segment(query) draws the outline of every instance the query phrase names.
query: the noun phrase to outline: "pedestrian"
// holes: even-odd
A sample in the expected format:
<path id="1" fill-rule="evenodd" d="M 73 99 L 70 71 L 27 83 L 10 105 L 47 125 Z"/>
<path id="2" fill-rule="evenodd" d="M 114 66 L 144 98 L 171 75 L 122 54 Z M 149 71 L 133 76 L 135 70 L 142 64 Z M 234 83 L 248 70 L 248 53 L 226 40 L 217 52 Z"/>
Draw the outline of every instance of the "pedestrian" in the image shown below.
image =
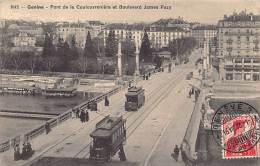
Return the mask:
<path id="1" fill-rule="evenodd" d="M 109 106 L 109 101 L 107 95 L 105 98 L 105 106 Z"/>
<path id="2" fill-rule="evenodd" d="M 94 111 L 95 110 L 94 106 L 95 108 L 94 103 L 94 102 L 93 100 L 90 104 L 91 107 L 91 111 Z"/>
<path id="3" fill-rule="evenodd" d="M 97 105 L 97 101 L 95 99 L 94 104 L 94 110 L 97 111 L 98 110 Z"/>
<path id="4" fill-rule="evenodd" d="M 34 153 L 36 151 L 32 150 L 32 148 L 30 142 L 28 142 L 26 148 L 27 146 L 28 157 L 31 157 Z"/>
<path id="5" fill-rule="evenodd" d="M 179 152 L 179 150 L 178 145 L 175 145 L 174 152 L 174 158 L 176 161 L 177 162 L 178 162 Z"/>
<path id="6" fill-rule="evenodd" d="M 85 122 L 85 114 L 84 110 L 81 110 L 80 117 L 80 119 L 82 123 Z"/>
<path id="7" fill-rule="evenodd" d="M 146 80 L 148 80 L 148 75 L 146 75 Z"/>
<path id="8" fill-rule="evenodd" d="M 87 109 L 91 109 L 91 102 L 88 102 L 87 107 Z"/>
<path id="9" fill-rule="evenodd" d="M 88 110 L 86 110 L 85 115 L 85 121 L 88 122 L 89 120 L 89 115 Z"/>
<path id="10" fill-rule="evenodd" d="M 27 149 L 25 145 L 25 143 L 23 143 L 23 146 L 21 156 L 22 159 L 25 160 L 27 159 Z"/>
<path id="11" fill-rule="evenodd" d="M 76 119 L 79 118 L 79 109 L 77 108 L 75 112 L 76 112 Z"/>
<path id="12" fill-rule="evenodd" d="M 72 108 L 71 112 L 72 118 L 75 118 L 76 117 L 76 113 L 75 109 Z"/>
<path id="13" fill-rule="evenodd" d="M 14 161 L 17 161 L 21 159 L 20 148 L 18 144 L 14 147 Z"/>
<path id="14" fill-rule="evenodd" d="M 126 158 L 124 150 L 122 144 L 120 147 L 120 150 L 118 154 L 120 159 L 120 161 L 126 161 Z"/>
<path id="15" fill-rule="evenodd" d="M 189 98 L 191 98 L 192 92 L 192 90 L 189 90 Z"/>
<path id="16" fill-rule="evenodd" d="M 193 86 L 192 89 L 192 94 L 194 94 L 194 90 L 195 91 Z"/>
<path id="17" fill-rule="evenodd" d="M 46 122 L 44 128 L 45 126 L 46 135 L 50 132 L 51 128 L 50 130 L 50 126 L 48 122 Z"/>

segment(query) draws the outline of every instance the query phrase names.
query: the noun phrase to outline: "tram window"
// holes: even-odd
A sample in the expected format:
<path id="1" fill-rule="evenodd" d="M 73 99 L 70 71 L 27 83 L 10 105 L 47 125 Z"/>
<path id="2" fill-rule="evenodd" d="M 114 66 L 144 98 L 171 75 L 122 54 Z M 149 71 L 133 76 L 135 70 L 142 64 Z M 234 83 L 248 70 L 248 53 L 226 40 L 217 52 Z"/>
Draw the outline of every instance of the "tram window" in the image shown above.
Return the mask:
<path id="1" fill-rule="evenodd" d="M 127 98 L 127 102 L 137 102 L 137 97 L 135 96 L 128 96 Z"/>

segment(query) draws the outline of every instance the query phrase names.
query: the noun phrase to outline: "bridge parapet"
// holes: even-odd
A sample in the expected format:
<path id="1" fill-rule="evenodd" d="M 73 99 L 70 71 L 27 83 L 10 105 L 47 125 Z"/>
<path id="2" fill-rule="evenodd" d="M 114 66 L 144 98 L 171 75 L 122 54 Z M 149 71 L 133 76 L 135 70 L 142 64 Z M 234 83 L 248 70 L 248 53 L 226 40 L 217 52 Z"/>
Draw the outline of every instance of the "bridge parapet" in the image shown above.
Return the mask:
<path id="1" fill-rule="evenodd" d="M 197 160 L 198 156 L 198 148 L 196 144 L 197 140 L 198 138 L 199 140 L 200 128 L 202 115 L 201 112 L 202 105 L 205 101 L 205 91 L 203 88 L 200 93 L 197 101 L 195 105 L 190 119 L 189 124 L 186 131 L 183 141 L 183 149 L 185 152 L 189 160 L 189 161 L 193 162 L 193 161 Z"/>
<path id="2" fill-rule="evenodd" d="M 45 131 L 45 123 L 42 124 L 30 130 L 24 134 L 23 135 L 19 135 L 15 137 L 0 144 L 0 153 L 3 152 L 4 152 L 14 147 L 18 144 L 29 141 L 44 133 Z M 132 79 L 123 84 L 113 89 L 107 93 L 101 95 L 94 98 L 79 105 L 74 107 L 73 109 L 83 109 L 87 107 L 88 103 L 95 101 L 99 102 L 100 101 L 104 99 L 105 99 L 106 96 L 111 96 L 124 89 L 128 87 L 129 83 L 131 83 L 135 81 Z M 72 109 L 69 110 L 59 115 L 58 116 L 47 121 L 50 125 L 50 127 L 51 129 L 65 121 L 70 118 L 71 118 L 72 114 Z M 168 65 L 164 65 L 163 67 L 153 70 L 141 76 L 143 76 L 148 74 L 152 75 L 158 72 L 159 72 L 164 68 L 168 67 Z"/>

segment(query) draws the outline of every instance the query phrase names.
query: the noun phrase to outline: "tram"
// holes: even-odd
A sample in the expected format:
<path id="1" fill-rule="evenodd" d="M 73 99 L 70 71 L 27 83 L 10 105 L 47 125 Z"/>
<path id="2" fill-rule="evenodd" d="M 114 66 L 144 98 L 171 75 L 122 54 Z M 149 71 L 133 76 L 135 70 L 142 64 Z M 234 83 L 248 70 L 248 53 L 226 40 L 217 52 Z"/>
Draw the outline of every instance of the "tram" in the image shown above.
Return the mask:
<path id="1" fill-rule="evenodd" d="M 111 159 L 117 152 L 125 143 L 126 137 L 126 120 L 122 118 L 122 116 L 118 117 L 114 117 L 106 116 L 105 118 L 100 121 L 96 124 L 96 129 L 89 136 L 93 138 L 93 142 L 90 148 L 90 158 L 89 156 L 90 161 L 102 161 L 100 162 L 110 161 Z"/>
<path id="2" fill-rule="evenodd" d="M 125 105 L 125 110 L 127 111 L 134 110 L 136 111 L 144 104 L 145 100 L 145 96 L 144 94 L 145 90 L 141 87 L 133 87 L 129 88 L 127 93 L 125 94 L 126 98 Z"/>

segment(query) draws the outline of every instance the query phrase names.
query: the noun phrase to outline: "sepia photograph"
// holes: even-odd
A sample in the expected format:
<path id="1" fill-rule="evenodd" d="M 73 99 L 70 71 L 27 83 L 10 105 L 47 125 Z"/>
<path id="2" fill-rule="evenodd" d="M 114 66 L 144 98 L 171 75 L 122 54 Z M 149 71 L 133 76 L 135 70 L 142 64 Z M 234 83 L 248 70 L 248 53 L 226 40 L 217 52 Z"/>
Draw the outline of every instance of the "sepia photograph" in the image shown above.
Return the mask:
<path id="1" fill-rule="evenodd" d="M 260 0 L 86 0 L 0 0 L 0 166 L 260 166 L 260 161 L 260 43 Z"/>

